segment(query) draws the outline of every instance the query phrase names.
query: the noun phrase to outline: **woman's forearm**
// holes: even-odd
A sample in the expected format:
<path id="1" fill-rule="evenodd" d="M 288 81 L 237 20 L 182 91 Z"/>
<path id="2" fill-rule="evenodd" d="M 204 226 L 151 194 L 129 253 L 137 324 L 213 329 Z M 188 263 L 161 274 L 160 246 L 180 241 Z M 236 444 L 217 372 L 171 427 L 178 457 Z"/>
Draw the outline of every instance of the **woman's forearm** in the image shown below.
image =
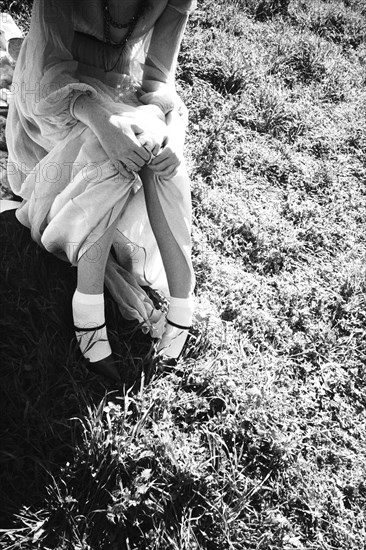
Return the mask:
<path id="1" fill-rule="evenodd" d="M 112 113 L 98 101 L 86 94 L 82 94 L 74 100 L 71 106 L 71 111 L 74 117 L 86 125 L 92 130 L 106 154 L 115 167 L 122 175 L 131 179 L 131 174 L 138 171 L 150 159 L 150 154 L 140 143 L 137 139 L 135 134 L 138 129 L 134 121 L 122 115 Z"/>
<path id="2" fill-rule="evenodd" d="M 163 83 L 173 85 L 176 66 L 181 43 L 185 27 L 188 19 L 189 7 L 187 11 L 174 7 L 172 3 L 168 2 L 166 7 L 154 26 L 144 66 L 142 81 L 142 89 L 148 92 L 156 91 L 156 84 Z"/>
<path id="3" fill-rule="evenodd" d="M 97 136 L 101 127 L 106 124 L 110 116 L 110 115 L 100 103 L 87 94 L 82 94 L 74 100 L 72 112 L 75 118 L 83 123 L 90 128 Z"/>

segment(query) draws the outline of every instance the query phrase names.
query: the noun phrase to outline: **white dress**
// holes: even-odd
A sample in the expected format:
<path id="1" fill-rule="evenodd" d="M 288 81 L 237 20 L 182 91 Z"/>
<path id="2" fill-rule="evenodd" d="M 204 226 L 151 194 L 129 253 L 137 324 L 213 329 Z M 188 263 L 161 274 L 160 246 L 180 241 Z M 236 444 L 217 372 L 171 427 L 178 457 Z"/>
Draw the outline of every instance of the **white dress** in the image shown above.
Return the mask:
<path id="1" fill-rule="evenodd" d="M 163 82 L 174 89 L 174 71 L 181 40 L 189 13 L 194 8 L 192 0 L 151 0 L 113 71 L 105 72 L 105 65 L 112 67 L 119 55 L 117 50 L 104 45 L 100 29 L 93 21 L 103 17 L 101 0 L 35 0 L 29 34 L 25 39 L 16 65 L 13 82 L 14 99 L 9 109 L 7 124 L 7 141 L 9 153 L 8 176 L 11 189 L 24 200 L 16 212 L 17 219 L 30 229 L 32 238 L 47 250 L 74 265 L 103 234 L 114 221 L 119 218 L 114 246 L 115 256 L 110 255 L 107 265 L 105 282 L 125 318 L 139 320 L 143 330 L 160 337 L 163 329 L 163 318 L 141 287 L 150 286 L 168 295 L 167 281 L 158 247 L 148 219 L 143 189 L 137 175 L 127 180 L 117 172 L 92 130 L 72 116 L 73 101 L 81 94 L 87 93 L 107 107 L 111 113 L 129 111 L 137 101 L 135 93 L 142 81 L 144 71 L 149 71 L 149 79 Z M 185 257 L 194 279 L 191 261 L 191 211 L 190 184 L 185 167 L 181 165 L 177 175 L 167 182 L 155 177 L 159 199 L 170 229 Z M 169 43 L 169 52 L 159 57 L 159 46 L 162 34 Z"/>

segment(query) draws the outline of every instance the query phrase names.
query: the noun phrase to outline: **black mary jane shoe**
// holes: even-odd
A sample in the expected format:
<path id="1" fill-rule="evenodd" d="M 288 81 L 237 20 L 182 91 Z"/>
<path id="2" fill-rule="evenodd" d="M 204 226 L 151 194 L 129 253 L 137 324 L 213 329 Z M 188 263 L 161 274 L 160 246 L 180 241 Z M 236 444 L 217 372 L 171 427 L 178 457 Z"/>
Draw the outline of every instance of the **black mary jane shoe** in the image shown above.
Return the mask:
<path id="1" fill-rule="evenodd" d="M 103 376 L 109 379 L 117 382 L 121 382 L 121 379 L 118 373 L 117 366 L 117 361 L 114 359 L 112 354 L 105 358 L 96 362 L 91 362 L 85 359 L 85 365 L 88 370 L 93 373 L 99 375 Z"/>
<path id="2" fill-rule="evenodd" d="M 159 371 L 167 371 L 167 372 L 175 370 L 186 346 L 189 336 L 189 332 L 192 327 L 190 326 L 184 326 L 173 322 L 168 319 L 166 319 L 167 324 L 174 327 L 179 329 L 188 331 L 187 338 L 183 345 L 181 350 L 179 354 L 176 358 L 170 357 L 162 353 L 158 353 L 157 358 L 157 367 Z"/>
<path id="3" fill-rule="evenodd" d="M 80 349 L 79 351 L 84 364 L 87 369 L 94 374 L 100 375 L 105 377 L 116 382 L 121 382 L 121 378 L 118 372 L 118 361 L 115 359 L 113 354 L 110 355 L 100 360 L 95 362 L 91 362 L 90 360 L 85 358 Z M 96 327 L 88 328 L 81 328 L 74 325 L 74 332 L 95 332 L 105 327 L 107 323 L 103 323 L 102 325 Z"/>

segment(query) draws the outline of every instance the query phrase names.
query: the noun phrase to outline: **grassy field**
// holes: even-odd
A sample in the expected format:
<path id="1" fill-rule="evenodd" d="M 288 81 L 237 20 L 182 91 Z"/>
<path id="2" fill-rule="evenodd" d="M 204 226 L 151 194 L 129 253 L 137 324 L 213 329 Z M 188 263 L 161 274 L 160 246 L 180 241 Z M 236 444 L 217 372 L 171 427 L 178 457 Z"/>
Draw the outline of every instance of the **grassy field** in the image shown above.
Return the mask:
<path id="1" fill-rule="evenodd" d="M 177 86 L 191 113 L 186 150 L 191 177 L 194 212 L 194 259 L 200 305 L 193 336 L 177 369 L 164 373 L 155 368 L 150 340 L 119 318 L 112 302 L 108 300 L 108 323 L 121 338 L 130 390 L 110 386 L 88 374 L 77 361 L 72 336 L 70 302 L 75 283 L 74 270 L 43 253 L 30 240 L 27 229 L 16 226 L 13 213 L 1 214 L 3 327 L 1 379 L 1 420 L 2 550 L 362 550 L 366 548 L 366 139 L 366 6 L 363 0 L 201 0 L 189 23 L 181 52 Z M 15 1 L 10 8 L 26 30 L 27 20 Z"/>

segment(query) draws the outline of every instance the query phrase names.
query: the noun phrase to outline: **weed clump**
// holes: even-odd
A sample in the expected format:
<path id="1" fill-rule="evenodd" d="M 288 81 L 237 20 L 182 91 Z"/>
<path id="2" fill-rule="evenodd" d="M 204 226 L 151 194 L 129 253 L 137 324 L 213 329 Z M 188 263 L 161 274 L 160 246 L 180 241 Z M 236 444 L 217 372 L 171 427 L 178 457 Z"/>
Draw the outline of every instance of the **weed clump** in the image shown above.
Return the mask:
<path id="1" fill-rule="evenodd" d="M 243 5 L 255 19 L 259 21 L 266 21 L 276 16 L 287 16 L 289 7 L 290 3 L 290 0 L 258 0 L 260 1 L 252 0 L 242 0 Z"/>
<path id="2" fill-rule="evenodd" d="M 241 125 L 261 134 L 266 133 L 270 134 L 274 137 L 284 139 L 291 143 L 294 141 L 304 132 L 305 128 L 300 112 L 290 100 L 286 92 L 282 89 L 269 83 L 263 83 L 261 87 L 251 90 L 251 92 L 243 95 L 243 100 L 234 113 L 235 118 Z"/>
<path id="3" fill-rule="evenodd" d="M 339 45 L 346 50 L 359 48 L 366 41 L 366 14 L 364 5 L 360 2 L 333 2 L 320 4 L 317 2 L 312 1 L 310 2 L 295 2 L 291 8 L 290 13 L 292 20 L 301 27 L 308 29 L 325 39 Z"/>
<path id="4" fill-rule="evenodd" d="M 281 77 L 285 84 L 292 87 L 296 82 L 300 82 L 304 84 L 308 84 L 315 81 L 321 81 L 326 73 L 326 62 L 328 54 L 327 50 L 321 42 L 311 37 L 301 36 L 295 38 L 293 36 L 282 40 L 278 45 L 277 50 L 273 57 L 273 62 L 270 71 L 271 74 L 275 74 Z"/>
<path id="5" fill-rule="evenodd" d="M 239 93 L 243 88 L 253 82 L 254 78 L 254 72 L 251 63 L 247 60 L 245 51 L 238 47 L 238 43 L 228 32 L 222 31 L 215 31 L 196 28 L 196 36 L 187 37 L 184 42 L 180 57 L 182 61 L 179 76 L 183 81 L 191 84 L 197 79 L 210 83 L 213 88 L 225 96 Z"/>
<path id="6" fill-rule="evenodd" d="M 335 11 L 333 7 L 329 7 L 314 17 L 309 28 L 321 36 L 338 44 L 342 44 L 343 47 L 356 48 L 366 41 L 366 17 L 360 18 L 359 14 L 344 10 Z"/>

